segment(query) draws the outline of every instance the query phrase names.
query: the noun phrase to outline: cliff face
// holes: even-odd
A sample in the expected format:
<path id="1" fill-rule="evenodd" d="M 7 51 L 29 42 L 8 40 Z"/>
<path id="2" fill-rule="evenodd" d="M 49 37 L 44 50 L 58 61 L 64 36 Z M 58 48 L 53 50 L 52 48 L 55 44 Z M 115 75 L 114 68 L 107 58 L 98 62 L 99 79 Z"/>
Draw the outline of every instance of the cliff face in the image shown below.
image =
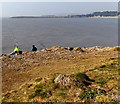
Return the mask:
<path id="1" fill-rule="evenodd" d="M 48 101 L 54 102 L 56 101 L 60 102 L 58 101 L 84 102 L 88 101 L 89 102 L 95 102 L 118 101 L 117 96 L 118 98 L 118 81 L 119 77 L 118 70 L 119 72 L 118 61 L 118 52 L 120 51 L 120 47 L 91 47 L 87 48 L 79 47 L 71 48 L 73 47 L 65 47 L 55 46 L 53 47 L 41 50 L 34 52 L 24 52 L 23 55 L 11 55 L 3 56 L 1 57 L 3 61 L 3 69 L 2 67 L 3 75 L 3 101 L 23 102 L 30 101 L 28 102 L 35 101 L 41 102 Z"/>

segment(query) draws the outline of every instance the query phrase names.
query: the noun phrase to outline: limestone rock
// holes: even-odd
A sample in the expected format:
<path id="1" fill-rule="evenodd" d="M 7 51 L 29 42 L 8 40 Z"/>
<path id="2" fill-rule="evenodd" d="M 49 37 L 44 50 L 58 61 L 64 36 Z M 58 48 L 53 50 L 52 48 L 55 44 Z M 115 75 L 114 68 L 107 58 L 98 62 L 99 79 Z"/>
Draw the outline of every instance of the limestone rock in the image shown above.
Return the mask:
<path id="1" fill-rule="evenodd" d="M 90 78 L 85 75 L 81 74 L 78 75 L 80 76 L 70 75 L 65 75 L 62 74 L 58 75 L 58 76 L 54 81 L 54 82 L 59 84 L 60 86 L 64 86 L 69 87 L 76 86 L 80 88 L 83 88 L 83 86 L 87 86 L 92 84 L 91 83 L 95 80 L 88 79 Z"/>
<path id="2" fill-rule="evenodd" d="M 50 48 L 47 48 L 47 50 L 52 51 L 60 51 L 65 50 L 65 48 L 60 46 L 54 46 Z"/>
<path id="3" fill-rule="evenodd" d="M 71 86 L 71 85 L 74 85 L 75 83 L 77 84 L 78 83 L 80 82 L 73 77 L 73 76 L 70 76 L 71 75 L 67 76 L 67 75 L 63 75 L 63 74 L 58 75 L 58 77 L 54 80 L 55 83 L 59 83 L 60 85 L 62 85 L 62 86 Z M 76 82 L 78 82 L 76 83 Z"/>
<path id="4" fill-rule="evenodd" d="M 92 47 L 86 48 L 86 51 L 90 52 L 95 51 L 102 51 L 103 49 L 104 48 L 99 46 L 96 46 Z"/>
<path id="5" fill-rule="evenodd" d="M 72 51 L 74 48 L 72 47 L 65 47 L 66 50 Z"/>
<path id="6" fill-rule="evenodd" d="M 80 47 L 76 47 L 75 46 L 74 51 L 79 51 L 84 52 L 84 50 Z"/>
<path id="7" fill-rule="evenodd" d="M 66 75 L 61 74 L 53 81 L 56 83 L 58 83 L 66 86 L 67 84 L 68 86 L 69 80 Z"/>
<path id="8" fill-rule="evenodd" d="M 50 51 L 46 49 L 43 49 L 40 51 L 45 52 Z"/>

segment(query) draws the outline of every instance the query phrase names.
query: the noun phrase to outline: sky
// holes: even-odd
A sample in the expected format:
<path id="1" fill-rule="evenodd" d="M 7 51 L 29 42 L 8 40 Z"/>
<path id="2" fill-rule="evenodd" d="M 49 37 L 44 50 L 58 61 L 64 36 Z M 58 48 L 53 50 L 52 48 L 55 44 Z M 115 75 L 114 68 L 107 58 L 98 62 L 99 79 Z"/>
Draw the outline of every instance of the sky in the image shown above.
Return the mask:
<path id="1" fill-rule="evenodd" d="M 0 0 L 2 2 L 119 2 L 119 0 Z"/>
<path id="2" fill-rule="evenodd" d="M 118 3 L 116 2 L 6 2 L 2 3 L 2 15 L 3 17 L 7 17 L 23 15 L 34 15 L 38 16 L 43 15 L 61 15 L 82 14 L 91 13 L 97 11 L 115 10 L 117 10 L 117 7 Z"/>

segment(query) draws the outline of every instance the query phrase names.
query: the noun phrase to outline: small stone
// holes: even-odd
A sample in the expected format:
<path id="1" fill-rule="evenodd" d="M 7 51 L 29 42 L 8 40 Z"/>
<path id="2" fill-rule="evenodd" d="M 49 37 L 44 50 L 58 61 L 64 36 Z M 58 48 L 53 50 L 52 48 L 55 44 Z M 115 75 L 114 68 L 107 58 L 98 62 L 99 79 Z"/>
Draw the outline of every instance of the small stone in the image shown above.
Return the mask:
<path id="1" fill-rule="evenodd" d="M 75 46 L 74 51 L 79 51 L 84 52 L 82 48 L 80 47 L 76 47 Z"/>
<path id="2" fill-rule="evenodd" d="M 23 71 L 23 69 L 18 69 L 20 68 L 16 69 L 14 70 L 16 71 Z"/>
<path id="3" fill-rule="evenodd" d="M 30 84 L 26 87 L 29 88 L 34 84 Z"/>
<path id="4" fill-rule="evenodd" d="M 71 51 L 75 48 L 71 47 L 68 47 L 64 48 L 68 50 Z"/>

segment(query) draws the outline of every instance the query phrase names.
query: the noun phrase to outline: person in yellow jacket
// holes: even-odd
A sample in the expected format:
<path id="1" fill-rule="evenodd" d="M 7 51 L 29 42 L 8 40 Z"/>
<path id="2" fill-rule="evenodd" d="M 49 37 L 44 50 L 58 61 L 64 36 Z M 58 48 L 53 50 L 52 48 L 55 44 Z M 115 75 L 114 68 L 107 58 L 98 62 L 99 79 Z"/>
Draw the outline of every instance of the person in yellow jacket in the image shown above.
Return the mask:
<path id="1" fill-rule="evenodd" d="M 23 51 L 20 51 L 20 47 L 19 49 L 17 45 L 14 50 L 11 54 L 12 55 L 18 54 L 16 55 L 21 54 L 23 54 L 21 52 Z"/>
<path id="2" fill-rule="evenodd" d="M 20 47 L 19 49 L 18 46 L 16 46 L 13 52 L 17 52 L 20 51 Z"/>

